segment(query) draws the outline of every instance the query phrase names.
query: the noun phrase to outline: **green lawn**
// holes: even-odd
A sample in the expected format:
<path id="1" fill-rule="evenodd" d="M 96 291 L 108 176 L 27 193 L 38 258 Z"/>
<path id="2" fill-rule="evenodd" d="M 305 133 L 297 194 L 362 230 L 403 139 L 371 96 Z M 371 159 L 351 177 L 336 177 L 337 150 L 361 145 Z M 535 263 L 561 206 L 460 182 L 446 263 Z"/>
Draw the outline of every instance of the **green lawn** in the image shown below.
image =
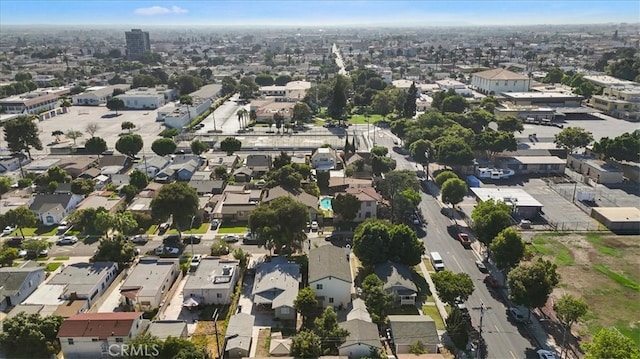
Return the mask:
<path id="1" fill-rule="evenodd" d="M 404 305 L 402 306 L 393 308 L 389 311 L 389 315 L 418 315 L 419 313 L 418 309 L 416 306 L 412 305 Z"/>
<path id="2" fill-rule="evenodd" d="M 423 314 L 426 315 L 430 316 L 434 321 L 438 330 L 445 330 L 445 326 L 441 316 L 436 306 L 434 305 L 424 305 L 422 308 Z"/>
<path id="3" fill-rule="evenodd" d="M 218 233 L 221 234 L 235 234 L 247 232 L 247 226 L 245 225 L 234 226 L 226 224 L 223 223 L 218 229 Z"/>
<path id="4" fill-rule="evenodd" d="M 367 122 L 367 118 L 363 115 L 353 115 L 349 118 L 347 122 L 353 124 L 366 124 Z M 383 116 L 375 114 L 368 117 L 369 123 L 373 124 L 383 120 Z"/>
<path id="5" fill-rule="evenodd" d="M 200 227 L 186 230 L 187 231 L 183 231 L 183 234 L 202 234 L 206 233 L 210 225 L 209 223 L 203 223 Z M 174 228 L 172 228 L 166 232 L 167 235 L 176 234 L 178 234 L 178 230 Z"/>
<path id="6" fill-rule="evenodd" d="M 36 227 L 22 228 L 22 232 L 25 237 L 42 236 L 53 236 L 57 234 L 57 226 L 47 226 L 45 227 Z M 20 230 L 16 230 L 10 235 L 15 236 L 20 235 Z"/>
<path id="7" fill-rule="evenodd" d="M 555 264 L 559 266 L 570 266 L 575 264 L 574 258 L 572 256 L 568 248 L 561 243 L 556 240 L 552 240 L 551 236 L 539 235 L 534 237 L 532 241 L 532 245 L 537 252 L 541 255 L 550 256 L 555 256 Z"/>
<path id="8" fill-rule="evenodd" d="M 45 269 L 46 272 L 52 272 L 59 268 L 62 264 L 61 262 L 51 262 L 46 264 Z"/>
<path id="9" fill-rule="evenodd" d="M 68 260 L 71 258 L 68 256 L 61 256 L 59 257 L 55 257 L 54 260 L 59 261 Z"/>

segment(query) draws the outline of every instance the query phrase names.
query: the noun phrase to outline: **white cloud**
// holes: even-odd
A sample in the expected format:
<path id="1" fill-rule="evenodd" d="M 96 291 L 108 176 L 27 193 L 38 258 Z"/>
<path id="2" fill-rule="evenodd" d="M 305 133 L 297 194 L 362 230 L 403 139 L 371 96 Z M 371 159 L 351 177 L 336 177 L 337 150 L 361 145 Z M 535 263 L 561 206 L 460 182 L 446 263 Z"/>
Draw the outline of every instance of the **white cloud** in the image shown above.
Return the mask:
<path id="1" fill-rule="evenodd" d="M 138 15 L 149 16 L 161 15 L 172 14 L 181 14 L 188 13 L 188 10 L 175 5 L 170 8 L 158 6 L 155 6 L 143 8 L 138 8 L 133 12 Z"/>

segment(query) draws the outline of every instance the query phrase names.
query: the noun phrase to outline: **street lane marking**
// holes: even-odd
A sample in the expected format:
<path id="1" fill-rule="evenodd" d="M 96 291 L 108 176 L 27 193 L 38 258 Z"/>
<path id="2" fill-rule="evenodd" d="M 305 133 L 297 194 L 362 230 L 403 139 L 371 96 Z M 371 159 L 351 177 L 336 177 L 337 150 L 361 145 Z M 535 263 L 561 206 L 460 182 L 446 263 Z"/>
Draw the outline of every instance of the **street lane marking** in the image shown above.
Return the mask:
<path id="1" fill-rule="evenodd" d="M 455 262 L 458 266 L 461 272 L 463 272 L 464 271 L 462 267 L 454 255 L 451 256 Z"/>
<path id="2" fill-rule="evenodd" d="M 509 351 L 509 352 L 511 355 L 513 359 L 517 359 L 515 355 L 512 351 Z"/>

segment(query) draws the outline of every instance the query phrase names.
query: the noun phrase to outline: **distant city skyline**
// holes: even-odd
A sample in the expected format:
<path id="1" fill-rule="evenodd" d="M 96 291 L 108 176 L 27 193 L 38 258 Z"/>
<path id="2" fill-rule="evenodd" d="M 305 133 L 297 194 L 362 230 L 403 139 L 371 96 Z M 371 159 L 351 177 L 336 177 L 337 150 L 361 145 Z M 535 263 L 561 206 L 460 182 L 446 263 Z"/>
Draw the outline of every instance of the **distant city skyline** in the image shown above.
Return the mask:
<path id="1" fill-rule="evenodd" d="M 0 5 L 0 27 L 10 25 L 71 25 L 190 26 L 309 26 L 320 27 L 343 26 L 453 26 L 594 24 L 627 22 L 638 23 L 640 18 L 640 4 L 637 0 L 617 1 L 583 1 L 577 0 L 555 1 L 428 1 L 424 0 L 404 1 L 361 0 L 345 1 L 225 1 L 221 0 L 203 1 L 103 1 L 97 0 L 65 1 L 1 0 Z"/>

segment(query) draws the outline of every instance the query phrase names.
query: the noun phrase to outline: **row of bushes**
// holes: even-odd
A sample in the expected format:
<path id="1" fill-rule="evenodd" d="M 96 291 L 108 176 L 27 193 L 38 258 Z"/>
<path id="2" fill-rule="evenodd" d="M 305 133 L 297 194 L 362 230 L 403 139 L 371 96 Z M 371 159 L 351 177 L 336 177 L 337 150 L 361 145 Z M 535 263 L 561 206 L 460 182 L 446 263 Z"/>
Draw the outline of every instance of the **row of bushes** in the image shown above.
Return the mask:
<path id="1" fill-rule="evenodd" d="M 188 130 L 189 129 L 193 128 L 193 127 L 201 122 L 214 111 L 220 106 L 233 96 L 233 93 L 225 96 L 216 100 L 212 106 L 206 111 L 192 120 L 190 124 L 186 126 Z"/>

